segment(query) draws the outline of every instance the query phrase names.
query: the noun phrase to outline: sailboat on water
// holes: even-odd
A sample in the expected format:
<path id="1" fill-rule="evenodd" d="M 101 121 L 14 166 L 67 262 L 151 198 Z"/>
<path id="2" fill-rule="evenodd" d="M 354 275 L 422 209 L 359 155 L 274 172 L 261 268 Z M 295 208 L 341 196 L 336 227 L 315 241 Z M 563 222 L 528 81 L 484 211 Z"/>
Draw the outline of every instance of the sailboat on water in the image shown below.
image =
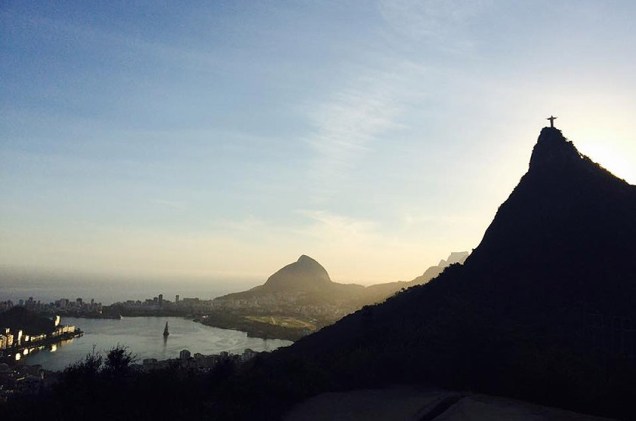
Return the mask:
<path id="1" fill-rule="evenodd" d="M 168 322 L 166 322 L 163 334 L 164 338 L 168 336 L 169 334 L 168 326 Z"/>

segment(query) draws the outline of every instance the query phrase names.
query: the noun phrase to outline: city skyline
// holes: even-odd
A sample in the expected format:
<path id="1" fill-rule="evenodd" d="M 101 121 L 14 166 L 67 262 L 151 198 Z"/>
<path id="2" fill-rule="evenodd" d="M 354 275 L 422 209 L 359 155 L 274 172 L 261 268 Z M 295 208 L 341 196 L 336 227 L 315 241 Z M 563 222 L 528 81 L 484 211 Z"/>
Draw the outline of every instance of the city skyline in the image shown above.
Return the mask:
<path id="1" fill-rule="evenodd" d="M 253 280 L 255 285 L 304 253 L 322 263 L 334 281 L 368 284 L 412 279 L 452 252 L 475 249 L 499 206 L 526 171 L 532 147 L 550 115 L 559 117 L 554 123 L 585 155 L 633 185 L 636 181 L 635 121 L 636 58 L 632 54 L 636 5 L 626 1 L 603 4 L 587 1 L 515 3 L 493 1 L 397 1 L 296 3 L 192 2 L 186 7 L 153 2 L 101 4 L 9 2 L 0 7 L 0 77 L 3 81 L 0 97 L 0 269 L 30 271 L 54 278 L 92 276 L 96 279 Z"/>

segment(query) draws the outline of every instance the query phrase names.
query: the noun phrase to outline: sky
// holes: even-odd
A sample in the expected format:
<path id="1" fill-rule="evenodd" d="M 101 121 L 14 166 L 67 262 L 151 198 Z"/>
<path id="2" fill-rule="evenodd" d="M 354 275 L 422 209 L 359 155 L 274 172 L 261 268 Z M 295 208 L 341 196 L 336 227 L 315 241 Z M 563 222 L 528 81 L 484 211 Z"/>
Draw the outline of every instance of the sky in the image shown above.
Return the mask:
<path id="1" fill-rule="evenodd" d="M 77 277 L 88 282 L 107 279 L 187 282 L 263 282 L 272 272 L 306 254 L 323 264 L 334 281 L 368 284 L 412 279 L 452 252 L 475 249 L 496 212 L 527 169 L 531 150 L 549 115 L 559 116 L 555 123 L 581 152 L 632 184 L 636 183 L 636 26 L 635 1 L 364 0 L 310 1 L 67 1 L 43 2 L 2 0 L 0 10 L 0 270 L 31 272 L 33 277 Z"/>

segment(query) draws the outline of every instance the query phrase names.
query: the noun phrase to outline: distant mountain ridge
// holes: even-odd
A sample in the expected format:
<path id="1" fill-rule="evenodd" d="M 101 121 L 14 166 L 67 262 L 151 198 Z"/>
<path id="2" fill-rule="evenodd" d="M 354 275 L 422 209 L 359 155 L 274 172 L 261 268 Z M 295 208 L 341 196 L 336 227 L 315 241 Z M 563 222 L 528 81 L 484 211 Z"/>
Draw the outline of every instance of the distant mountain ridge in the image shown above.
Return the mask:
<path id="1" fill-rule="evenodd" d="M 207 324 L 218 327 L 243 330 L 254 336 L 268 337 L 295 340 L 332 323 L 364 306 L 380 302 L 404 289 L 430 281 L 452 263 L 462 263 L 468 255 L 466 251 L 451 254 L 447 260 L 442 259 L 439 266 L 432 266 L 422 275 L 409 282 L 395 282 L 365 286 L 354 284 L 344 284 L 333 282 L 322 265 L 307 255 L 302 255 L 297 261 L 287 265 L 270 276 L 265 283 L 246 291 L 229 294 L 213 299 L 214 311 L 209 312 L 202 321 Z"/>
<path id="2" fill-rule="evenodd" d="M 333 282 L 325 268 L 314 259 L 306 255 L 301 255 L 298 260 L 285 266 L 270 276 L 264 284 L 242 292 L 228 294 L 214 299 L 220 301 L 232 299 L 240 299 L 253 298 L 260 295 L 277 294 L 277 295 L 306 293 L 307 294 L 334 291 L 341 294 L 350 294 L 350 299 L 366 304 L 371 304 L 405 288 L 425 283 L 429 281 L 441 273 L 444 269 L 453 264 L 462 264 L 470 254 L 465 252 L 452 252 L 447 259 L 441 259 L 438 265 L 429 267 L 423 274 L 410 281 L 402 281 L 376 284 L 365 287 L 357 284 L 345 284 Z M 344 296 L 339 298 L 348 298 Z"/>
<path id="3" fill-rule="evenodd" d="M 307 292 L 328 290 L 338 285 L 345 285 L 334 283 L 330 278 L 328 273 L 322 265 L 307 255 L 301 255 L 297 261 L 289 264 L 280 269 L 270 276 L 263 285 L 260 285 L 243 292 L 232 293 L 216 298 L 216 300 L 222 300 L 252 297 L 264 294 L 277 294 Z"/>
<path id="4" fill-rule="evenodd" d="M 469 256 L 469 252 L 465 251 L 463 252 L 452 252 L 446 260 L 442 259 L 437 266 L 432 266 L 425 271 L 423 275 L 420 276 L 409 282 L 409 284 L 416 285 L 422 284 L 429 281 L 437 276 L 442 273 L 444 269 L 454 264 L 463 264 Z"/>
<path id="5" fill-rule="evenodd" d="M 386 283 L 376 284 L 366 287 L 365 293 L 367 298 L 366 304 L 374 304 L 381 301 L 402 290 L 415 286 L 424 284 L 430 281 L 442 273 L 445 269 L 454 264 L 463 264 L 470 254 L 464 250 L 463 252 L 452 252 L 447 259 L 441 259 L 438 265 L 429 267 L 423 274 L 407 282 L 402 281 Z"/>

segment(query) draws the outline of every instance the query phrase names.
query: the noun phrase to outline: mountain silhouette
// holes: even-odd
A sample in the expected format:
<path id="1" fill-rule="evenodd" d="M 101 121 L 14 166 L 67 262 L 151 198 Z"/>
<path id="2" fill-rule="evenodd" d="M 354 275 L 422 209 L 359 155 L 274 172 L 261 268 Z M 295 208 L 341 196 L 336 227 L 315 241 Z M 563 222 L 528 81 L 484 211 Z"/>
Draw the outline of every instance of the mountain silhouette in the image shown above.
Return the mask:
<path id="1" fill-rule="evenodd" d="M 319 367 L 331 387 L 350 388 L 406 382 L 429 383 L 464 390 L 473 390 L 515 397 L 586 412 L 623 416 L 630 412 L 636 393 L 636 188 L 582 155 L 555 127 L 542 130 L 532 153 L 529 169 L 506 201 L 502 204 L 479 245 L 462 265 L 453 265 L 427 284 L 413 287 L 377 305 L 369 306 L 276 353 L 281 360 L 301 358 L 308 366 Z"/>
<path id="2" fill-rule="evenodd" d="M 482 280 L 489 279 L 502 289 L 521 288 L 521 294 L 539 294 L 544 305 L 559 307 L 576 306 L 586 311 L 635 318 L 636 286 L 634 275 L 636 268 L 636 187 L 616 177 L 583 155 L 554 128 L 544 128 L 532 153 L 529 170 L 504 204 L 500 207 L 494 220 L 487 230 L 481 243 L 468 259 L 467 264 Z"/>
<path id="3" fill-rule="evenodd" d="M 297 261 L 287 265 L 270 276 L 265 283 L 245 291 L 225 295 L 214 299 L 214 310 L 207 313 L 204 323 L 218 327 L 244 330 L 251 336 L 295 340 L 333 322 L 362 307 L 361 300 L 365 289 L 362 285 L 337 283 L 332 281 L 324 267 L 309 256 L 302 255 Z"/>
<path id="4" fill-rule="evenodd" d="M 366 287 L 355 284 L 345 284 L 333 282 L 323 266 L 311 257 L 303 255 L 295 262 L 287 265 L 270 276 L 265 283 L 245 291 L 225 295 L 214 299 L 214 310 L 208 312 L 203 322 L 212 326 L 242 330 L 253 336 L 296 340 L 334 322 L 366 305 L 378 303 L 404 289 L 430 281 L 453 262 L 460 263 L 467 257 L 467 251 L 450 254 L 448 261 L 442 259 L 439 266 L 432 266 L 420 276 L 409 282 L 393 282 L 373 285 Z"/>
<path id="5" fill-rule="evenodd" d="M 417 285 L 421 285 L 426 283 L 433 279 L 443 272 L 447 267 L 453 264 L 463 264 L 469 255 L 469 252 L 452 252 L 447 259 L 441 259 L 438 265 L 431 266 L 421 275 L 410 281 L 406 282 L 402 281 L 376 284 L 366 287 L 363 293 L 363 299 L 359 300 L 359 307 L 365 305 L 378 303 L 383 301 L 392 295 L 400 291 Z"/>
<path id="6" fill-rule="evenodd" d="M 408 283 L 408 286 L 419 285 L 428 282 L 437 276 L 441 273 L 449 266 L 453 264 L 463 264 L 468 257 L 470 252 L 452 252 L 447 259 L 441 259 L 437 266 L 431 266 L 421 275 Z"/>
<path id="7" fill-rule="evenodd" d="M 362 285 L 348 284 L 342 284 L 331 281 L 329 275 L 323 266 L 312 258 L 306 255 L 301 255 L 297 261 L 285 266 L 270 276 L 264 284 L 255 287 L 247 291 L 229 294 L 215 299 L 217 302 L 238 299 L 246 299 L 265 296 L 282 298 L 283 296 L 306 297 L 321 296 L 325 294 L 329 297 L 338 292 L 347 292 L 363 290 Z"/>
<path id="8" fill-rule="evenodd" d="M 330 287 L 333 283 L 324 267 L 310 257 L 303 255 L 296 261 L 284 267 L 269 277 L 262 289 L 268 291 L 284 291 L 307 290 L 312 290 Z"/>
<path id="9" fill-rule="evenodd" d="M 306 255 L 301 255 L 297 261 L 287 265 L 270 276 L 265 283 L 246 291 L 228 294 L 215 299 L 218 303 L 233 300 L 258 300 L 260 306 L 263 302 L 262 298 L 267 298 L 273 301 L 291 298 L 316 304 L 337 305 L 348 313 L 358 309 L 365 305 L 380 302 L 403 289 L 428 282 L 452 264 L 464 262 L 468 256 L 469 252 L 452 252 L 446 260 L 442 259 L 438 265 L 429 267 L 423 274 L 408 282 L 401 281 L 376 284 L 366 287 L 356 284 L 343 284 L 332 281 L 324 267 L 314 259 Z M 240 301 L 246 304 L 250 302 Z"/>

